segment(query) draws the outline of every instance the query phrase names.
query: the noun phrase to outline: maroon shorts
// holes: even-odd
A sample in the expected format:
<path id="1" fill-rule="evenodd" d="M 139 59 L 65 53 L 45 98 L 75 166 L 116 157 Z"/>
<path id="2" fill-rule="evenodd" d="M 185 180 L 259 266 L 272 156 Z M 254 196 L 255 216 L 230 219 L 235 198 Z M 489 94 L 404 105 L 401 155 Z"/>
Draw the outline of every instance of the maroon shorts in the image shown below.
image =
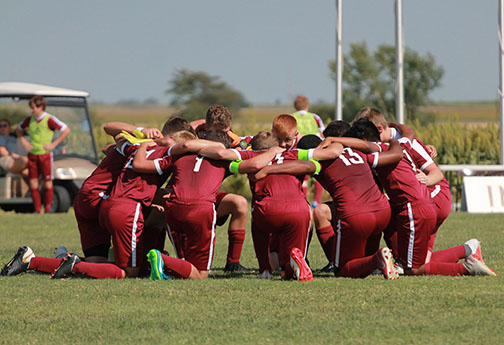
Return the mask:
<path id="1" fill-rule="evenodd" d="M 114 250 L 115 264 L 120 267 L 141 267 L 144 260 L 143 237 L 144 218 L 142 212 L 142 204 L 134 200 L 117 198 L 115 199 L 109 198 L 102 201 L 100 206 L 99 221 L 100 226 L 106 229 L 111 234 Z"/>
<path id="2" fill-rule="evenodd" d="M 165 211 L 168 226 L 175 231 L 185 237 L 183 252 L 186 260 L 196 267 L 199 271 L 209 271 L 213 260 L 215 241 L 215 230 L 217 215 L 214 203 L 203 201 L 197 201 L 186 203 L 171 200 L 166 202 Z"/>
<path id="3" fill-rule="evenodd" d="M 367 256 L 366 249 L 369 239 L 379 239 L 381 234 L 389 223 L 391 215 L 390 207 L 372 212 L 368 212 L 340 218 L 336 215 L 332 221 L 335 236 L 333 256 L 333 261 L 336 267 L 341 268 L 349 261 Z"/>
<path id="4" fill-rule="evenodd" d="M 278 244 L 279 260 L 280 266 L 284 267 L 289 264 L 290 250 L 295 247 L 300 249 L 306 255 L 307 239 L 311 223 L 310 218 L 310 208 L 305 199 L 284 199 L 266 198 L 254 204 L 252 215 L 252 235 L 256 254 L 259 264 L 259 271 L 267 270 L 272 271 L 269 265 L 270 237 L 278 239 Z"/>
<path id="5" fill-rule="evenodd" d="M 96 195 L 78 192 L 75 198 L 73 208 L 74 206 L 74 212 L 80 234 L 82 248 L 84 253 L 90 248 L 102 246 L 110 246 L 111 236 L 109 232 L 99 224 L 99 206 L 102 199 L 99 195 Z"/>
<path id="6" fill-rule="evenodd" d="M 433 204 L 429 203 L 415 204 L 407 203 L 403 208 L 392 214 L 392 224 L 397 233 L 398 259 L 404 268 L 418 268 L 425 263 L 427 253 L 429 238 L 436 225 L 437 219 L 435 210 Z"/>
<path id="7" fill-rule="evenodd" d="M 28 170 L 30 179 L 38 179 L 40 175 L 43 181 L 53 181 L 53 153 L 48 153 L 39 155 L 28 154 Z"/>
<path id="8" fill-rule="evenodd" d="M 450 191 L 449 187 L 439 187 L 439 190 L 435 189 L 431 192 L 432 200 L 434 204 L 436 210 L 437 220 L 436 226 L 433 232 L 430 236 L 428 246 L 428 250 L 432 252 L 434 245 L 437 232 L 439 228 L 443 223 L 450 213 L 452 205 L 452 200 Z"/>

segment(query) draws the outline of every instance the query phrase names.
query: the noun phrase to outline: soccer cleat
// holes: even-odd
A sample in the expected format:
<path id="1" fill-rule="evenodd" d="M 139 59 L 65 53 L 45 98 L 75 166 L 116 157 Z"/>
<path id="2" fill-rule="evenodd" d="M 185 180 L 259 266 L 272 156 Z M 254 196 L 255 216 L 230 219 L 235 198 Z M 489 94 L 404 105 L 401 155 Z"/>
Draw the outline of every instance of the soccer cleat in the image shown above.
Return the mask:
<path id="1" fill-rule="evenodd" d="M 470 239 L 463 244 L 466 245 L 471 249 L 471 255 L 478 260 L 484 262 L 483 258 L 482 258 L 480 241 L 477 239 Z"/>
<path id="2" fill-rule="evenodd" d="M 470 255 L 464 262 L 464 266 L 470 274 L 470 275 L 475 276 L 498 276 L 496 272 L 485 264 L 483 261 L 478 259 L 474 256 Z"/>
<path id="3" fill-rule="evenodd" d="M 225 267 L 224 270 L 225 273 L 230 273 L 228 274 L 235 273 L 250 273 L 250 269 L 247 268 L 243 266 L 238 262 L 237 263 L 233 263 L 227 262 Z"/>
<path id="4" fill-rule="evenodd" d="M 399 275 L 404 275 L 404 269 L 400 264 L 396 263 L 393 264 L 394 268 Z"/>
<path id="5" fill-rule="evenodd" d="M 386 247 L 380 249 L 377 253 L 380 268 L 383 274 L 385 279 L 390 280 L 398 279 L 399 278 L 399 274 L 398 273 L 394 267 L 394 265 L 392 261 L 392 253 L 390 249 Z"/>
<path id="6" fill-rule="evenodd" d="M 257 278 L 262 279 L 266 279 L 271 280 L 272 278 L 272 274 L 267 270 L 265 270 L 257 276 L 259 277 Z"/>
<path id="7" fill-rule="evenodd" d="M 19 248 L 17 252 L 14 256 L 2 269 L 0 273 L 1 276 L 14 276 L 26 271 L 28 268 L 30 260 L 35 256 L 31 248 L 27 246 L 24 246 Z"/>
<path id="8" fill-rule="evenodd" d="M 151 268 L 150 275 L 150 280 L 170 280 L 170 278 L 163 272 L 164 264 L 160 251 L 155 249 L 152 249 L 148 252 L 147 257 Z"/>
<path id="9" fill-rule="evenodd" d="M 54 258 L 57 258 L 62 259 L 66 257 L 68 252 L 69 252 L 68 249 L 64 246 L 58 246 L 60 247 L 56 248 L 55 247 Z"/>
<path id="10" fill-rule="evenodd" d="M 75 254 L 67 253 L 67 254 L 62 260 L 62 261 L 59 266 L 53 273 L 51 276 L 51 279 L 58 279 L 66 277 L 72 274 L 74 266 L 81 261 L 79 257 Z"/>
<path id="11" fill-rule="evenodd" d="M 333 273 L 335 268 L 334 264 L 330 262 L 322 268 L 316 271 L 317 274 L 324 273 Z"/>
<path id="12" fill-rule="evenodd" d="M 292 248 L 290 255 L 290 264 L 294 272 L 294 278 L 299 281 L 313 281 L 313 276 L 312 272 L 306 262 L 303 254 L 301 250 L 297 248 Z"/>

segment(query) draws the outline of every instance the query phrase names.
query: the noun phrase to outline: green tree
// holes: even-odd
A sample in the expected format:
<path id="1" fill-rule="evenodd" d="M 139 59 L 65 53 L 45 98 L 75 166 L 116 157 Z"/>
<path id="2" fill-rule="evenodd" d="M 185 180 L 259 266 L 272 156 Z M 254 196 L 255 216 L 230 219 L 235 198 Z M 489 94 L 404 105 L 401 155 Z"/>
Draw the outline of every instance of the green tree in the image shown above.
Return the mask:
<path id="1" fill-rule="evenodd" d="M 360 109 L 366 106 L 374 106 L 392 118 L 395 111 L 396 54 L 394 46 L 384 44 L 379 46 L 375 52 L 370 52 L 365 42 L 350 44 L 350 53 L 344 56 L 343 77 L 343 99 L 344 105 L 343 112 L 345 120 L 351 120 Z M 411 49 L 406 48 L 404 52 L 404 96 L 407 120 L 414 120 L 419 106 L 426 104 L 429 100 L 429 92 L 440 86 L 444 70 L 441 66 L 436 65 L 434 57 L 429 53 L 423 56 Z M 335 79 L 335 62 L 330 60 L 331 77 Z"/>
<path id="2" fill-rule="evenodd" d="M 247 102 L 242 94 L 215 76 L 211 76 L 203 72 L 195 72 L 184 69 L 175 72 L 173 77 L 169 82 L 171 87 L 165 92 L 172 96 L 171 105 L 179 106 L 181 111 L 181 115 L 189 120 L 204 118 L 207 109 L 210 105 L 219 104 L 226 106 L 232 111 L 237 111 L 240 107 L 247 106 Z"/>

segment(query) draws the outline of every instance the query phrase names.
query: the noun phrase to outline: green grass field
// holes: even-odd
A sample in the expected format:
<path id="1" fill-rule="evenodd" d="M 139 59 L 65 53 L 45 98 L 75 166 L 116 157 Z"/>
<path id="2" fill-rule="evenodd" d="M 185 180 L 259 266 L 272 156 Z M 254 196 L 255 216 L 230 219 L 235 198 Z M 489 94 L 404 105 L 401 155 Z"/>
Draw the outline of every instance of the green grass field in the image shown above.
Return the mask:
<path id="1" fill-rule="evenodd" d="M 122 344 L 126 343 L 149 344 L 340 344 L 502 344 L 504 340 L 503 324 L 504 320 L 504 235 L 503 231 L 504 215 L 476 215 L 453 212 L 439 231 L 436 250 L 463 243 L 467 239 L 477 237 L 482 240 L 485 259 L 502 276 L 496 277 L 402 277 L 397 281 L 385 281 L 382 277 L 372 276 L 365 279 L 351 279 L 335 278 L 329 275 L 316 277 L 313 282 L 281 281 L 277 275 L 273 281 L 262 281 L 249 274 L 240 278 L 228 278 L 223 272 L 227 247 L 227 230 L 218 228 L 213 278 L 205 281 L 151 281 L 147 279 L 99 280 L 80 278 L 51 281 L 49 276 L 30 272 L 14 277 L 0 277 L 1 306 L 0 311 L 0 344 Z M 73 213 L 42 216 L 0 212 L 0 264 L 7 262 L 21 245 L 30 245 L 38 256 L 51 256 L 55 247 L 64 243 L 71 251 L 81 254 L 79 237 Z M 314 238 L 308 253 L 313 268 L 320 268 L 326 263 L 318 241 Z M 248 267 L 257 267 L 250 236 L 248 232 L 241 260 Z"/>

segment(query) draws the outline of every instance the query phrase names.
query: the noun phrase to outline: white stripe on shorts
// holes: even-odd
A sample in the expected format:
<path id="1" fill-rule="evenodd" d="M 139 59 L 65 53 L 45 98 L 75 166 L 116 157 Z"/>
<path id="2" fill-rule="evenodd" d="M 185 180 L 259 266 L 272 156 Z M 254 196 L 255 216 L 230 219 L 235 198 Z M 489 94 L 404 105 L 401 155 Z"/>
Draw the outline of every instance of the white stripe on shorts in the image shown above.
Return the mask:
<path id="1" fill-rule="evenodd" d="M 138 218 L 141 211 L 141 204 L 139 201 L 136 208 L 132 229 L 131 238 L 132 258 L 132 267 L 136 267 L 137 251 L 136 253 L 137 239 L 136 234 Z"/>
<path id="2" fill-rule="evenodd" d="M 341 221 L 342 220 L 338 219 L 337 224 L 337 241 L 336 245 L 335 262 L 335 267 L 340 268 L 339 265 L 340 248 L 341 244 Z"/>
<path id="3" fill-rule="evenodd" d="M 433 198 L 440 192 L 441 188 L 441 186 L 439 185 L 435 185 L 435 189 L 431 192 L 430 196 L 432 197 L 430 198 Z"/>
<path id="4" fill-rule="evenodd" d="M 410 225 L 410 234 L 408 247 L 407 258 L 407 268 L 412 268 L 413 254 L 414 245 L 415 233 L 415 226 L 412 209 L 411 204 L 412 203 L 407 203 L 408 210 L 408 214 Z"/>
<path id="5" fill-rule="evenodd" d="M 310 219 L 307 231 L 306 242 L 305 240 L 304 257 L 306 258 L 308 247 L 308 238 L 309 238 L 312 225 L 311 223 L 311 219 Z"/>
<path id="6" fill-rule="evenodd" d="M 216 204 L 212 203 L 213 209 L 213 214 L 212 229 L 211 240 L 210 245 L 209 258 L 207 266 L 207 271 L 209 271 L 210 270 L 213 258 L 214 247 L 215 231 L 217 218 L 217 214 L 215 209 L 215 205 Z"/>

